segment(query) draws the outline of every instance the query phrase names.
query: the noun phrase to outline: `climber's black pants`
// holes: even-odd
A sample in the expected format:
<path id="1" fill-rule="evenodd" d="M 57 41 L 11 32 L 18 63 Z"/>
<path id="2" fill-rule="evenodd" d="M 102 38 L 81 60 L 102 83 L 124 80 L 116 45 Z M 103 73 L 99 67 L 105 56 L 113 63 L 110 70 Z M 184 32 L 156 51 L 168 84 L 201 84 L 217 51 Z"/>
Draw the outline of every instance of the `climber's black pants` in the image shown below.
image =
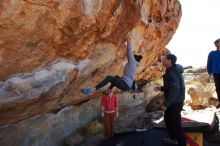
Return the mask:
<path id="1" fill-rule="evenodd" d="M 182 130 L 181 119 L 181 111 L 183 106 L 183 102 L 178 102 L 180 103 L 174 103 L 169 106 L 166 110 L 164 114 L 164 121 L 166 125 L 166 128 L 168 131 L 170 138 L 178 141 L 178 146 L 186 146 L 186 141 L 183 129 Z"/>
<path id="2" fill-rule="evenodd" d="M 111 88 L 115 87 L 114 86 L 121 90 L 126 91 L 130 89 L 128 85 L 126 83 L 121 77 L 117 76 L 107 76 L 106 78 L 97 85 L 96 85 L 95 89 L 96 87 L 96 91 L 97 90 L 103 87 L 109 83 L 111 83 L 110 89 Z"/>

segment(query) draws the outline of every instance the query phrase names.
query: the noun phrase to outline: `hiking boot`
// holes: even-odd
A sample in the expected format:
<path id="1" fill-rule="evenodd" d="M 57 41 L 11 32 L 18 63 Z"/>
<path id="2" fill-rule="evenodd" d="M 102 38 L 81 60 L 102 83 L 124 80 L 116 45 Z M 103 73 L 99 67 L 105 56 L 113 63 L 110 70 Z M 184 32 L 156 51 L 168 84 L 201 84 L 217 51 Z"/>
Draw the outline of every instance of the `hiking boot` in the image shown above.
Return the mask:
<path id="1" fill-rule="evenodd" d="M 92 90 L 90 87 L 86 87 L 82 89 L 81 88 L 81 92 L 84 94 L 90 94 Z"/>
<path id="2" fill-rule="evenodd" d="M 177 140 L 174 140 L 170 138 L 165 138 L 162 140 L 164 144 L 167 144 L 178 145 L 178 144 Z"/>

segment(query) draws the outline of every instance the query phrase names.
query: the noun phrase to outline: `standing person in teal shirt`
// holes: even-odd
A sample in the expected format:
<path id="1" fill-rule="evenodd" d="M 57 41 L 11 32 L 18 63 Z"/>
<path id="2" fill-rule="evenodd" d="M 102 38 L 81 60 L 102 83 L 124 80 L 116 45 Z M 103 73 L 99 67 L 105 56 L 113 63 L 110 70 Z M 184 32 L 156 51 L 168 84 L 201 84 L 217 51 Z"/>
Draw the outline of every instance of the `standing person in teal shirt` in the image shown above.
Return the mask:
<path id="1" fill-rule="evenodd" d="M 220 102 L 220 39 L 217 39 L 214 43 L 217 49 L 215 50 L 210 52 L 208 56 L 207 67 L 208 74 L 211 76 L 213 76 L 215 84 L 217 96 L 219 101 Z M 218 109 L 220 107 L 220 103 L 217 106 Z"/>

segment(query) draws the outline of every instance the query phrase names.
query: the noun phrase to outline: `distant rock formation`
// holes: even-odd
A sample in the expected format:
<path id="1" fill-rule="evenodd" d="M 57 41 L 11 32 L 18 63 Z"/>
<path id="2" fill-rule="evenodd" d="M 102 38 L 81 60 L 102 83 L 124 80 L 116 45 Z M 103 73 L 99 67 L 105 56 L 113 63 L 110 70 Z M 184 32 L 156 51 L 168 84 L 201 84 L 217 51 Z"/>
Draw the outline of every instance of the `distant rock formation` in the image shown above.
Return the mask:
<path id="1" fill-rule="evenodd" d="M 214 84 L 213 79 L 210 79 L 205 67 L 200 67 L 202 68 L 194 68 L 186 70 L 184 74 L 186 86 L 186 104 L 190 106 L 193 110 L 202 109 L 212 106 L 216 106 L 218 103 L 217 96 L 216 98 L 215 88 Z"/>

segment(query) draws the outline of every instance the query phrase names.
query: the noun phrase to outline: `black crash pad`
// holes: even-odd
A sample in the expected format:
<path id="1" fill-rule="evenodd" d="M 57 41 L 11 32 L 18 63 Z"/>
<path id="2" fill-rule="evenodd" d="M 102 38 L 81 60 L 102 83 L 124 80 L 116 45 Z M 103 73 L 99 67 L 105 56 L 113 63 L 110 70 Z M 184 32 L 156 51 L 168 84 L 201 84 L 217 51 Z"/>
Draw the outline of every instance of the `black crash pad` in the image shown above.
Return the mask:
<path id="1" fill-rule="evenodd" d="M 162 139 L 167 138 L 168 136 L 168 134 L 166 130 L 154 129 L 155 128 L 150 128 L 145 131 L 140 132 L 134 131 L 119 133 L 114 134 L 114 136 L 105 141 L 100 145 L 98 146 L 176 146 L 174 145 L 166 145 L 162 143 Z"/>

